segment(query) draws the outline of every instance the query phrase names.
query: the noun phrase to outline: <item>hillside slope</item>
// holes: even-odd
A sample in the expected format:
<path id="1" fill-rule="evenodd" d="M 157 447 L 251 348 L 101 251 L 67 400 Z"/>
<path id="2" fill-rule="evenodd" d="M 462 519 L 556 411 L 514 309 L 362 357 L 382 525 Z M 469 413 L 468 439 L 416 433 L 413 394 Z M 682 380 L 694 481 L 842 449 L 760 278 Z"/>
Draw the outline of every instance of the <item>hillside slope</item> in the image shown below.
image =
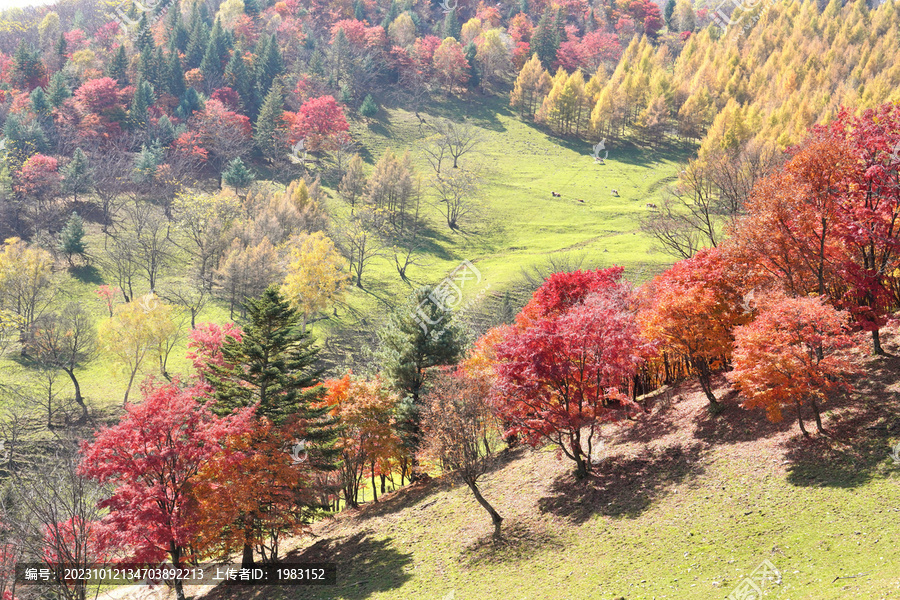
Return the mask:
<path id="1" fill-rule="evenodd" d="M 895 553 L 900 524 L 900 467 L 890 459 L 890 448 L 900 440 L 900 381 L 900 338 L 896 326 L 889 329 L 887 349 L 893 357 L 860 359 L 868 374 L 858 380 L 852 397 L 830 401 L 824 422 L 830 435 L 803 439 L 795 420 L 772 425 L 760 412 L 743 411 L 732 394 L 725 395 L 726 411 L 711 417 L 700 389 L 690 383 L 651 399 L 651 414 L 627 426 L 606 428 L 606 452 L 593 478 L 576 484 L 566 463 L 547 450 L 518 449 L 508 453 L 501 468 L 486 478 L 483 492 L 505 518 L 505 540 L 498 544 L 490 542 L 490 521 L 466 488 L 441 479 L 403 489 L 379 502 L 316 525 L 289 555 L 291 559 L 338 562 L 339 584 L 330 588 L 267 588 L 194 590 L 209 599 L 228 598 L 443 599 L 637 599 L 724 598 L 766 558 L 782 573 L 782 584 L 769 586 L 765 598 L 825 600 L 831 598 L 900 599 L 900 557 Z"/>

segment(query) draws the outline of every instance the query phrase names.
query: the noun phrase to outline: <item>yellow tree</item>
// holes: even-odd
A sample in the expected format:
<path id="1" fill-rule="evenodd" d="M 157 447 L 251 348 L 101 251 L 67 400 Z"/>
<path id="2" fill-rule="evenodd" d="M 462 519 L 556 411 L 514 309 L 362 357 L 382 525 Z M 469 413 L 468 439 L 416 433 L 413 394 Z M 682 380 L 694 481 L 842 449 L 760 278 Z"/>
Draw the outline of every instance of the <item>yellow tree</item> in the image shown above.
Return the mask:
<path id="1" fill-rule="evenodd" d="M 52 258 L 48 252 L 37 248 L 29 248 L 27 243 L 18 238 L 9 238 L 0 249 L 0 309 L 8 309 L 20 317 L 20 331 L 24 335 L 51 300 L 53 295 Z"/>
<path id="2" fill-rule="evenodd" d="M 510 105 L 519 109 L 520 115 L 533 116 L 551 87 L 551 79 L 547 71 L 543 68 L 536 54 L 524 65 L 517 78 L 510 99 Z"/>
<path id="3" fill-rule="evenodd" d="M 158 357 L 163 374 L 166 375 L 165 366 L 166 358 L 180 335 L 180 327 L 175 321 L 172 307 L 159 301 L 153 293 L 117 306 L 112 317 L 100 325 L 99 332 L 99 345 L 104 352 L 116 359 L 129 377 L 123 404 L 127 404 L 128 397 L 136 375 L 148 355 Z"/>
<path id="4" fill-rule="evenodd" d="M 327 308 L 340 297 L 350 279 L 345 260 L 336 249 L 332 241 L 321 232 L 301 237 L 298 245 L 291 249 L 291 258 L 282 287 L 282 292 L 303 315 L 303 330 L 309 317 Z"/>

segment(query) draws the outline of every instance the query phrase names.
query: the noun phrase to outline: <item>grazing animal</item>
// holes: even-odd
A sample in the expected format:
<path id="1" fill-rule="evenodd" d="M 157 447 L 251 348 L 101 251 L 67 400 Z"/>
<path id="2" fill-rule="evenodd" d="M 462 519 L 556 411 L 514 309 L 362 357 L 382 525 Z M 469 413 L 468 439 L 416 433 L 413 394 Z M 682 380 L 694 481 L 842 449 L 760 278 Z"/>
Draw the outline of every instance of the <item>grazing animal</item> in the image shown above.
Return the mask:
<path id="1" fill-rule="evenodd" d="M 657 207 L 658 206 L 652 203 L 649 203 L 645 206 L 648 208 L 656 209 Z"/>
<path id="2" fill-rule="evenodd" d="M 561 194 L 554 191 L 551 191 L 552 197 L 561 197 Z"/>
<path id="3" fill-rule="evenodd" d="M 617 189 L 612 189 L 613 196 L 614 195 L 618 197 L 619 195 L 619 193 Z"/>
<path id="4" fill-rule="evenodd" d="M 576 199 L 578 202 L 583 203 L 584 203 L 584 200 L 582 199 Z"/>

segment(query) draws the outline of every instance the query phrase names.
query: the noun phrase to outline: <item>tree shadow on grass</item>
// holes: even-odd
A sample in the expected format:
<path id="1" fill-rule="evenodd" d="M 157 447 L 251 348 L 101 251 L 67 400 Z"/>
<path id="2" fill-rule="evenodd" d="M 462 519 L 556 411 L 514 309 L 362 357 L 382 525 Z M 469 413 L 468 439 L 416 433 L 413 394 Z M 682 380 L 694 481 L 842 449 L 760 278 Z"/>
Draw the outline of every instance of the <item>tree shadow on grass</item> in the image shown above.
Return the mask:
<path id="1" fill-rule="evenodd" d="M 696 419 L 693 437 L 712 445 L 745 442 L 759 440 L 789 430 L 795 425 L 788 417 L 779 422 L 772 422 L 767 419 L 763 409 L 748 410 L 741 407 L 742 398 L 733 390 L 723 395 L 717 393 L 720 405 L 718 414 L 714 414 L 709 410 L 701 412 Z M 682 389 L 685 393 L 695 392 L 700 390 L 699 383 L 695 382 L 690 386 Z M 725 385 L 720 379 L 717 384 Z M 718 382 L 714 379 L 714 388 Z"/>
<path id="2" fill-rule="evenodd" d="M 584 523 L 596 514 L 621 518 L 636 518 L 649 508 L 655 498 L 662 494 L 666 486 L 680 482 L 690 475 L 695 476 L 701 474 L 704 469 L 700 463 L 704 444 L 695 444 L 691 446 L 671 446 L 661 451 L 649 450 L 643 455 L 638 457 L 613 456 L 603 461 L 588 478 L 577 482 L 572 474 L 566 474 L 557 478 L 550 488 L 553 496 L 540 499 L 538 505 L 542 513 L 550 513 L 567 519 L 576 524 Z"/>
<path id="3" fill-rule="evenodd" d="M 295 586 L 282 588 L 257 586 L 239 587 L 220 585 L 204 597 L 210 600 L 233 600 L 247 598 L 270 598 L 279 596 L 283 598 L 300 599 L 314 598 L 323 599 L 363 600 L 377 593 L 389 592 L 401 586 L 412 577 L 406 572 L 412 563 L 412 554 L 397 549 L 392 543 L 392 538 L 379 539 L 372 537 L 373 530 L 366 530 L 348 537 L 335 539 L 323 539 L 302 550 L 290 552 L 282 562 L 337 563 L 337 584 L 332 586 Z"/>
<path id="4" fill-rule="evenodd" d="M 504 521 L 500 539 L 495 539 L 492 534 L 488 534 L 464 548 L 460 556 L 460 562 L 467 567 L 472 567 L 507 563 L 528 559 L 537 553 L 550 549 L 562 549 L 565 545 L 558 535 L 549 529 L 533 523 L 516 521 Z"/>
<path id="5" fill-rule="evenodd" d="M 87 283 L 95 285 L 102 285 L 104 280 L 99 270 L 94 265 L 83 265 L 75 267 L 69 269 L 69 272 L 74 278 L 83 283 Z"/>
<path id="6" fill-rule="evenodd" d="M 888 463 L 892 447 L 900 437 L 900 401 L 895 391 L 886 388 L 895 384 L 900 367 L 900 357 L 890 356 L 868 360 L 865 375 L 854 382 L 855 393 L 831 398 L 823 407 L 826 411 L 825 425 L 827 433 L 806 438 L 800 435 L 793 437 L 785 444 L 786 458 L 790 463 L 787 481 L 795 486 L 820 486 L 851 488 L 863 485 L 878 475 L 880 466 Z"/>

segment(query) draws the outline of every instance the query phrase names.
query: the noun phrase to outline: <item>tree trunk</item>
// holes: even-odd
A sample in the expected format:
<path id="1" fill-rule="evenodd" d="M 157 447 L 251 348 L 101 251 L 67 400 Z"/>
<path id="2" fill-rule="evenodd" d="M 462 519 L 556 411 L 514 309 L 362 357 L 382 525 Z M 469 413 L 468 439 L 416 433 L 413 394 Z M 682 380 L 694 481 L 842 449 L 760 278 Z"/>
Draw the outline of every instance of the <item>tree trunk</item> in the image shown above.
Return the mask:
<path id="1" fill-rule="evenodd" d="M 88 417 L 88 411 L 86 405 L 83 400 L 79 384 L 74 374 L 74 369 L 62 368 L 70 378 L 75 388 L 75 395 L 74 400 L 80 407 L 82 411 L 82 414 L 77 423 L 82 424 L 86 422 Z"/>
<path id="2" fill-rule="evenodd" d="M 809 437 L 809 434 L 805 428 L 803 421 L 801 410 L 801 406 L 799 402 L 795 402 L 797 410 L 798 421 L 801 431 L 805 437 Z"/>
<path id="3" fill-rule="evenodd" d="M 880 338 L 880 331 L 876 328 L 872 333 L 873 351 L 875 355 L 886 355 L 881 345 Z"/>
<path id="4" fill-rule="evenodd" d="M 827 433 L 823 426 L 822 423 L 819 408 L 814 398 L 810 397 L 811 406 L 813 410 L 816 424 L 818 432 L 822 434 Z"/>
<path id="5" fill-rule="evenodd" d="M 254 553 L 253 546 L 245 542 L 243 549 L 242 555 L 241 568 L 252 568 L 254 565 Z"/>
<path id="6" fill-rule="evenodd" d="M 371 482 L 372 482 L 374 502 L 378 503 L 378 493 L 376 484 L 375 471 L 375 467 L 373 462 L 370 469 L 371 477 Z"/>
<path id="7" fill-rule="evenodd" d="M 133 382 L 136 375 L 137 369 L 135 369 L 131 374 L 125 394 L 123 402 L 123 407 L 127 405 L 128 398 Z"/>
<path id="8" fill-rule="evenodd" d="M 487 511 L 491 518 L 494 526 L 493 536 L 498 539 L 501 535 L 501 526 L 503 519 L 490 503 L 482 496 L 478 487 L 475 481 L 467 481 L 467 483 L 479 504 Z"/>

